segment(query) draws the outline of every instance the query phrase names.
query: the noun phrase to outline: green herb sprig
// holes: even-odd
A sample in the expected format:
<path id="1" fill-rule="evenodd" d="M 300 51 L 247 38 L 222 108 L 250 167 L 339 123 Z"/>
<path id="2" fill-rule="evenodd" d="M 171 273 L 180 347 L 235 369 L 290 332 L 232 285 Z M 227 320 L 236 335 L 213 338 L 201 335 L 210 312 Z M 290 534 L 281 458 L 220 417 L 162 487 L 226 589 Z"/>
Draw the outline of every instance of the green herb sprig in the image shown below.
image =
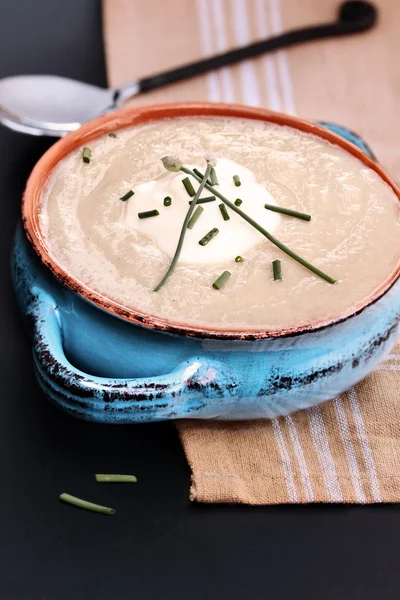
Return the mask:
<path id="1" fill-rule="evenodd" d="M 216 197 L 214 196 L 207 196 L 209 197 L 202 198 L 198 200 L 197 204 L 203 204 L 215 201 L 216 199 Z M 191 204 L 192 204 L 193 200 L 192 200 L 188 202 Z"/>
<path id="2" fill-rule="evenodd" d="M 282 280 L 281 265 L 281 261 L 279 260 L 275 260 L 272 262 L 273 270 L 274 281 L 280 280 Z"/>
<path id="3" fill-rule="evenodd" d="M 91 149 L 87 147 L 84 147 L 82 153 L 82 159 L 84 163 L 89 164 L 91 159 Z"/>
<path id="4" fill-rule="evenodd" d="M 119 474 L 95 474 L 95 478 L 96 482 L 103 483 L 137 483 L 137 479 L 135 475 Z"/>
<path id="5" fill-rule="evenodd" d="M 182 180 L 182 184 L 183 184 L 189 196 L 194 197 L 195 195 L 195 190 L 192 183 L 188 177 L 187 177 Z"/>
<path id="6" fill-rule="evenodd" d="M 160 214 L 158 210 L 156 209 L 154 209 L 152 210 L 140 212 L 138 214 L 138 218 L 141 219 L 149 218 L 157 216 Z"/>
<path id="7" fill-rule="evenodd" d="M 214 167 L 212 167 L 209 178 L 207 181 L 208 184 L 213 186 L 215 185 L 219 185 L 219 182 L 217 176 L 216 171 Z M 199 177 L 203 178 L 203 174 L 196 168 L 193 168 L 193 172 Z"/>
<path id="8" fill-rule="evenodd" d="M 230 217 L 225 205 L 226 204 L 219 204 L 219 208 L 222 216 L 224 220 L 225 221 L 230 220 Z"/>
<path id="9" fill-rule="evenodd" d="M 285 208 L 274 205 L 268 204 L 264 204 L 265 209 L 269 210 L 273 212 L 284 214 L 290 216 L 303 220 L 307 221 L 311 221 L 311 215 L 310 215 L 303 213 L 290 209 Z"/>
<path id="10" fill-rule="evenodd" d="M 331 284 L 335 284 L 337 280 L 333 278 L 309 262 L 293 251 L 275 237 L 230 201 L 215 188 L 206 183 L 205 187 L 224 202 L 229 207 L 251 225 L 265 237 L 286 254 L 301 264 L 306 268 L 324 280 Z M 191 170 L 181 164 L 179 170 L 181 170 L 188 175 L 192 175 L 195 179 L 199 180 L 198 176 Z"/>
<path id="11" fill-rule="evenodd" d="M 99 505 L 76 497 L 66 493 L 62 493 L 59 497 L 59 500 L 66 503 L 71 504 L 80 508 L 108 515 L 112 515 L 116 513 L 116 510 L 112 508 Z"/>
<path id="12" fill-rule="evenodd" d="M 202 179 L 191 172 L 200 183 L 199 187 L 188 210 L 182 228 L 175 253 L 171 263 L 166 273 L 160 282 L 154 289 L 156 292 L 160 290 L 166 282 L 174 270 L 179 258 L 183 244 L 188 224 L 195 209 L 200 196 L 205 186 L 211 170 L 212 166 L 211 162 L 208 162 L 205 174 Z M 170 171 L 175 172 L 182 170 L 182 165 L 179 160 L 173 157 L 166 157 L 162 159 L 162 161 L 165 168 Z"/>
<path id="13" fill-rule="evenodd" d="M 217 279 L 212 285 L 213 289 L 219 290 L 225 285 L 231 276 L 231 273 L 228 271 L 224 271 Z"/>
<path id="14" fill-rule="evenodd" d="M 188 229 L 192 229 L 201 215 L 204 211 L 204 208 L 201 206 L 197 206 L 197 207 L 194 213 L 190 219 L 187 226 Z"/>
<path id="15" fill-rule="evenodd" d="M 218 228 L 214 228 L 208 232 L 199 242 L 200 245 L 203 246 L 207 245 L 219 232 Z"/>
<path id="16" fill-rule="evenodd" d="M 134 192 L 131 190 L 130 190 L 127 192 L 121 197 L 120 198 L 121 201 L 126 201 L 134 195 Z"/>
<path id="17" fill-rule="evenodd" d="M 210 175 L 211 185 L 219 185 L 219 184 L 215 168 L 213 167 L 211 170 Z"/>
<path id="18" fill-rule="evenodd" d="M 193 171 L 201 178 L 203 178 L 204 174 L 200 172 L 197 168 L 194 168 Z M 208 184 L 212 185 L 212 183 L 211 176 L 210 177 L 207 181 Z M 211 175 L 211 171 L 210 174 Z"/>

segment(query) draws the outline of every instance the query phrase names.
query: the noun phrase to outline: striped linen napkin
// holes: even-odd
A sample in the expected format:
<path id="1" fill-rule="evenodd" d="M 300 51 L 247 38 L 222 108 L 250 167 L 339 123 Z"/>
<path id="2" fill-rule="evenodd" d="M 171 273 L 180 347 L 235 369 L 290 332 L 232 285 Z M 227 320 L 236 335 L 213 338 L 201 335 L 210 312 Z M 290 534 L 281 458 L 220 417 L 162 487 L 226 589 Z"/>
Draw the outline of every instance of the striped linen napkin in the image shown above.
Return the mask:
<path id="1" fill-rule="evenodd" d="M 327 502 L 348 503 L 397 502 L 400 498 L 400 345 L 373 374 L 347 393 L 320 406 L 272 421 L 230 422 L 179 422 L 177 426 L 192 472 L 191 499 L 200 502 L 233 502 L 256 504 Z M 382 164 L 395 178 L 400 176 L 400 159 L 396 126 L 400 94 L 397 58 L 400 54 L 400 11 L 393 0 L 379 0 L 380 23 L 373 31 L 347 38 L 319 41 L 282 51 L 160 90 L 133 100 L 132 104 L 188 100 L 209 100 L 259 105 L 313 119 L 335 121 L 357 131 L 369 142 Z M 316 0 L 201 0 L 103 0 L 104 34 L 109 83 L 115 85 L 299 26 L 334 20 L 338 2 Z"/>

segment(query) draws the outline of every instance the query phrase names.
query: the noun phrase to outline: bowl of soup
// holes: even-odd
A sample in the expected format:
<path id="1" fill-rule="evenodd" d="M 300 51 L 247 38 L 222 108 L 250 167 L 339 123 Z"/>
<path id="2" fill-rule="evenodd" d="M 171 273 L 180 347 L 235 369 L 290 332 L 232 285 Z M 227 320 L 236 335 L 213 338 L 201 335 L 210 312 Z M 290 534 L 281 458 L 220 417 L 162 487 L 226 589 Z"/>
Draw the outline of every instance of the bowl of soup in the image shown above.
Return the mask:
<path id="1" fill-rule="evenodd" d="M 251 107 L 205 103 L 181 103 L 132 108 L 91 121 L 50 148 L 37 164 L 28 181 L 22 204 L 23 228 L 18 229 L 13 257 L 13 272 L 18 301 L 32 331 L 35 371 L 46 395 L 70 413 L 87 419 L 108 422 L 131 422 L 183 418 L 272 418 L 331 399 L 367 375 L 396 342 L 400 312 L 400 192 L 394 182 L 353 137 L 297 118 Z"/>

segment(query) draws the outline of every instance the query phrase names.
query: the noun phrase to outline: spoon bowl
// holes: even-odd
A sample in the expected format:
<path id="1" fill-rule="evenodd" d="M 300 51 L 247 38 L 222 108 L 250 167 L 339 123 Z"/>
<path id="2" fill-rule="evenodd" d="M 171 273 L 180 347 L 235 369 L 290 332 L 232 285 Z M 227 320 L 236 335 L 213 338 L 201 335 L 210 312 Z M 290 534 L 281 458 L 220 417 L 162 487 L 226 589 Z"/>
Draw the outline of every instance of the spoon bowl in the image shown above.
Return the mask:
<path id="1" fill-rule="evenodd" d="M 22 133 L 60 137 L 79 128 L 82 123 L 118 108 L 118 103 L 114 102 L 115 92 L 111 89 L 106 89 L 64 77 L 44 75 L 11 76 L 0 80 L 0 123 Z"/>

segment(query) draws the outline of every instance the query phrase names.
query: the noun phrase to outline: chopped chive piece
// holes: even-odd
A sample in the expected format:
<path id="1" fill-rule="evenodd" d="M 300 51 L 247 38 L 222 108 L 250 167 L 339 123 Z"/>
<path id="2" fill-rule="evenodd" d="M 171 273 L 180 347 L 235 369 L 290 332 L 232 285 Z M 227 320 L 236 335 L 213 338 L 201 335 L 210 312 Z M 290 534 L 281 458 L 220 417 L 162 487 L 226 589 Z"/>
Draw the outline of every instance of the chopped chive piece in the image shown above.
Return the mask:
<path id="1" fill-rule="evenodd" d="M 241 205 L 243 201 L 239 198 L 237 198 L 234 203 L 236 206 L 240 206 Z"/>
<path id="2" fill-rule="evenodd" d="M 212 166 L 208 163 L 207 165 L 205 174 L 203 178 L 199 178 L 200 184 L 196 193 L 193 203 L 189 208 L 184 221 L 178 241 L 174 256 L 168 269 L 164 276 L 154 289 L 155 292 L 158 292 L 166 282 L 174 270 L 179 258 L 186 232 L 187 226 L 196 206 L 196 202 L 199 198 L 204 188 Z M 162 159 L 164 167 L 168 170 L 182 170 L 182 166 L 178 160 L 170 157 L 167 159 Z M 189 173 L 196 178 L 198 177 L 193 172 Z"/>
<path id="3" fill-rule="evenodd" d="M 84 146 L 82 154 L 82 158 L 83 162 L 87 164 L 90 163 L 91 157 L 91 152 L 90 148 Z"/>
<path id="4" fill-rule="evenodd" d="M 96 483 L 97 482 L 112 482 L 110 483 L 118 482 L 116 483 L 122 482 L 135 483 L 137 482 L 137 478 L 133 475 L 115 474 L 95 474 Z"/>
<path id="5" fill-rule="evenodd" d="M 275 281 L 279 280 L 282 280 L 281 267 L 281 261 L 279 260 L 275 260 L 272 262 L 274 279 Z"/>
<path id="6" fill-rule="evenodd" d="M 115 138 L 118 136 L 113 132 L 110 132 L 108 135 L 110 136 L 108 137 Z"/>
<path id="7" fill-rule="evenodd" d="M 214 228 L 204 236 L 199 242 L 200 245 L 203 246 L 207 245 L 219 232 L 218 228 Z"/>
<path id="8" fill-rule="evenodd" d="M 66 493 L 62 493 L 58 498 L 62 501 L 84 509 L 104 514 L 111 515 L 116 513 L 115 509 L 103 506 L 89 502 Z"/>
<path id="9" fill-rule="evenodd" d="M 224 220 L 225 221 L 230 220 L 230 217 L 226 208 L 225 204 L 221 203 L 223 204 L 219 204 L 219 208 L 221 213 Z"/>
<path id="10" fill-rule="evenodd" d="M 310 221 L 311 220 L 311 216 L 307 214 L 303 213 L 290 209 L 283 208 L 275 205 L 265 204 L 264 207 L 268 210 L 279 213 L 298 218 L 306 221 Z"/>
<path id="11" fill-rule="evenodd" d="M 196 175 L 202 179 L 204 176 L 205 175 L 201 173 L 198 169 L 194 168 L 193 171 Z M 208 179 L 207 182 L 208 184 L 212 185 L 211 180 L 212 179 Z"/>
<path id="12" fill-rule="evenodd" d="M 171 199 L 172 198 L 168 196 L 164 198 L 163 202 L 164 206 L 170 206 L 172 201 Z"/>
<path id="13" fill-rule="evenodd" d="M 231 276 L 231 273 L 228 271 L 224 271 L 217 279 L 212 285 L 213 289 L 219 290 L 225 285 Z"/>
<path id="14" fill-rule="evenodd" d="M 217 185 L 219 184 L 215 168 L 213 167 L 211 170 L 210 174 L 210 178 L 211 184 L 212 186 Z"/>
<path id="15" fill-rule="evenodd" d="M 206 184 L 205 187 L 223 201 L 224 203 L 258 231 L 267 239 L 294 260 L 301 264 L 306 268 L 330 284 L 336 284 L 337 280 L 327 274 L 296 253 L 287 246 L 281 242 L 274 236 L 255 221 L 248 215 L 240 209 L 226 197 L 213 187 Z M 180 170 L 196 178 L 198 177 L 189 169 L 181 165 Z"/>
<path id="16" fill-rule="evenodd" d="M 216 197 L 214 196 L 209 196 L 198 200 L 197 203 L 198 204 L 202 204 L 212 202 L 216 200 Z M 188 202 L 190 203 L 188 204 L 192 204 L 193 200 L 192 200 Z"/>
<path id="17" fill-rule="evenodd" d="M 120 198 L 121 201 L 126 201 L 134 195 L 134 192 L 131 190 L 129 190 L 126 194 L 121 197 Z"/>
<path id="18" fill-rule="evenodd" d="M 239 177 L 238 175 L 234 175 L 233 178 L 234 183 L 236 187 L 237 187 L 241 186 L 241 182 Z"/>
<path id="19" fill-rule="evenodd" d="M 188 229 L 192 229 L 204 210 L 204 208 L 198 205 L 195 211 L 189 221 L 187 225 L 187 227 Z"/>
<path id="20" fill-rule="evenodd" d="M 182 184 L 183 184 L 189 196 L 194 197 L 196 193 L 192 184 L 188 176 L 182 180 Z"/>
<path id="21" fill-rule="evenodd" d="M 235 262 L 238 263 L 244 262 L 244 260 L 242 256 L 238 255 L 237 257 L 236 255 Z"/>
<path id="22" fill-rule="evenodd" d="M 159 211 L 157 209 L 153 209 L 155 210 L 146 211 L 138 213 L 138 218 L 141 219 L 153 217 L 159 215 Z"/>

